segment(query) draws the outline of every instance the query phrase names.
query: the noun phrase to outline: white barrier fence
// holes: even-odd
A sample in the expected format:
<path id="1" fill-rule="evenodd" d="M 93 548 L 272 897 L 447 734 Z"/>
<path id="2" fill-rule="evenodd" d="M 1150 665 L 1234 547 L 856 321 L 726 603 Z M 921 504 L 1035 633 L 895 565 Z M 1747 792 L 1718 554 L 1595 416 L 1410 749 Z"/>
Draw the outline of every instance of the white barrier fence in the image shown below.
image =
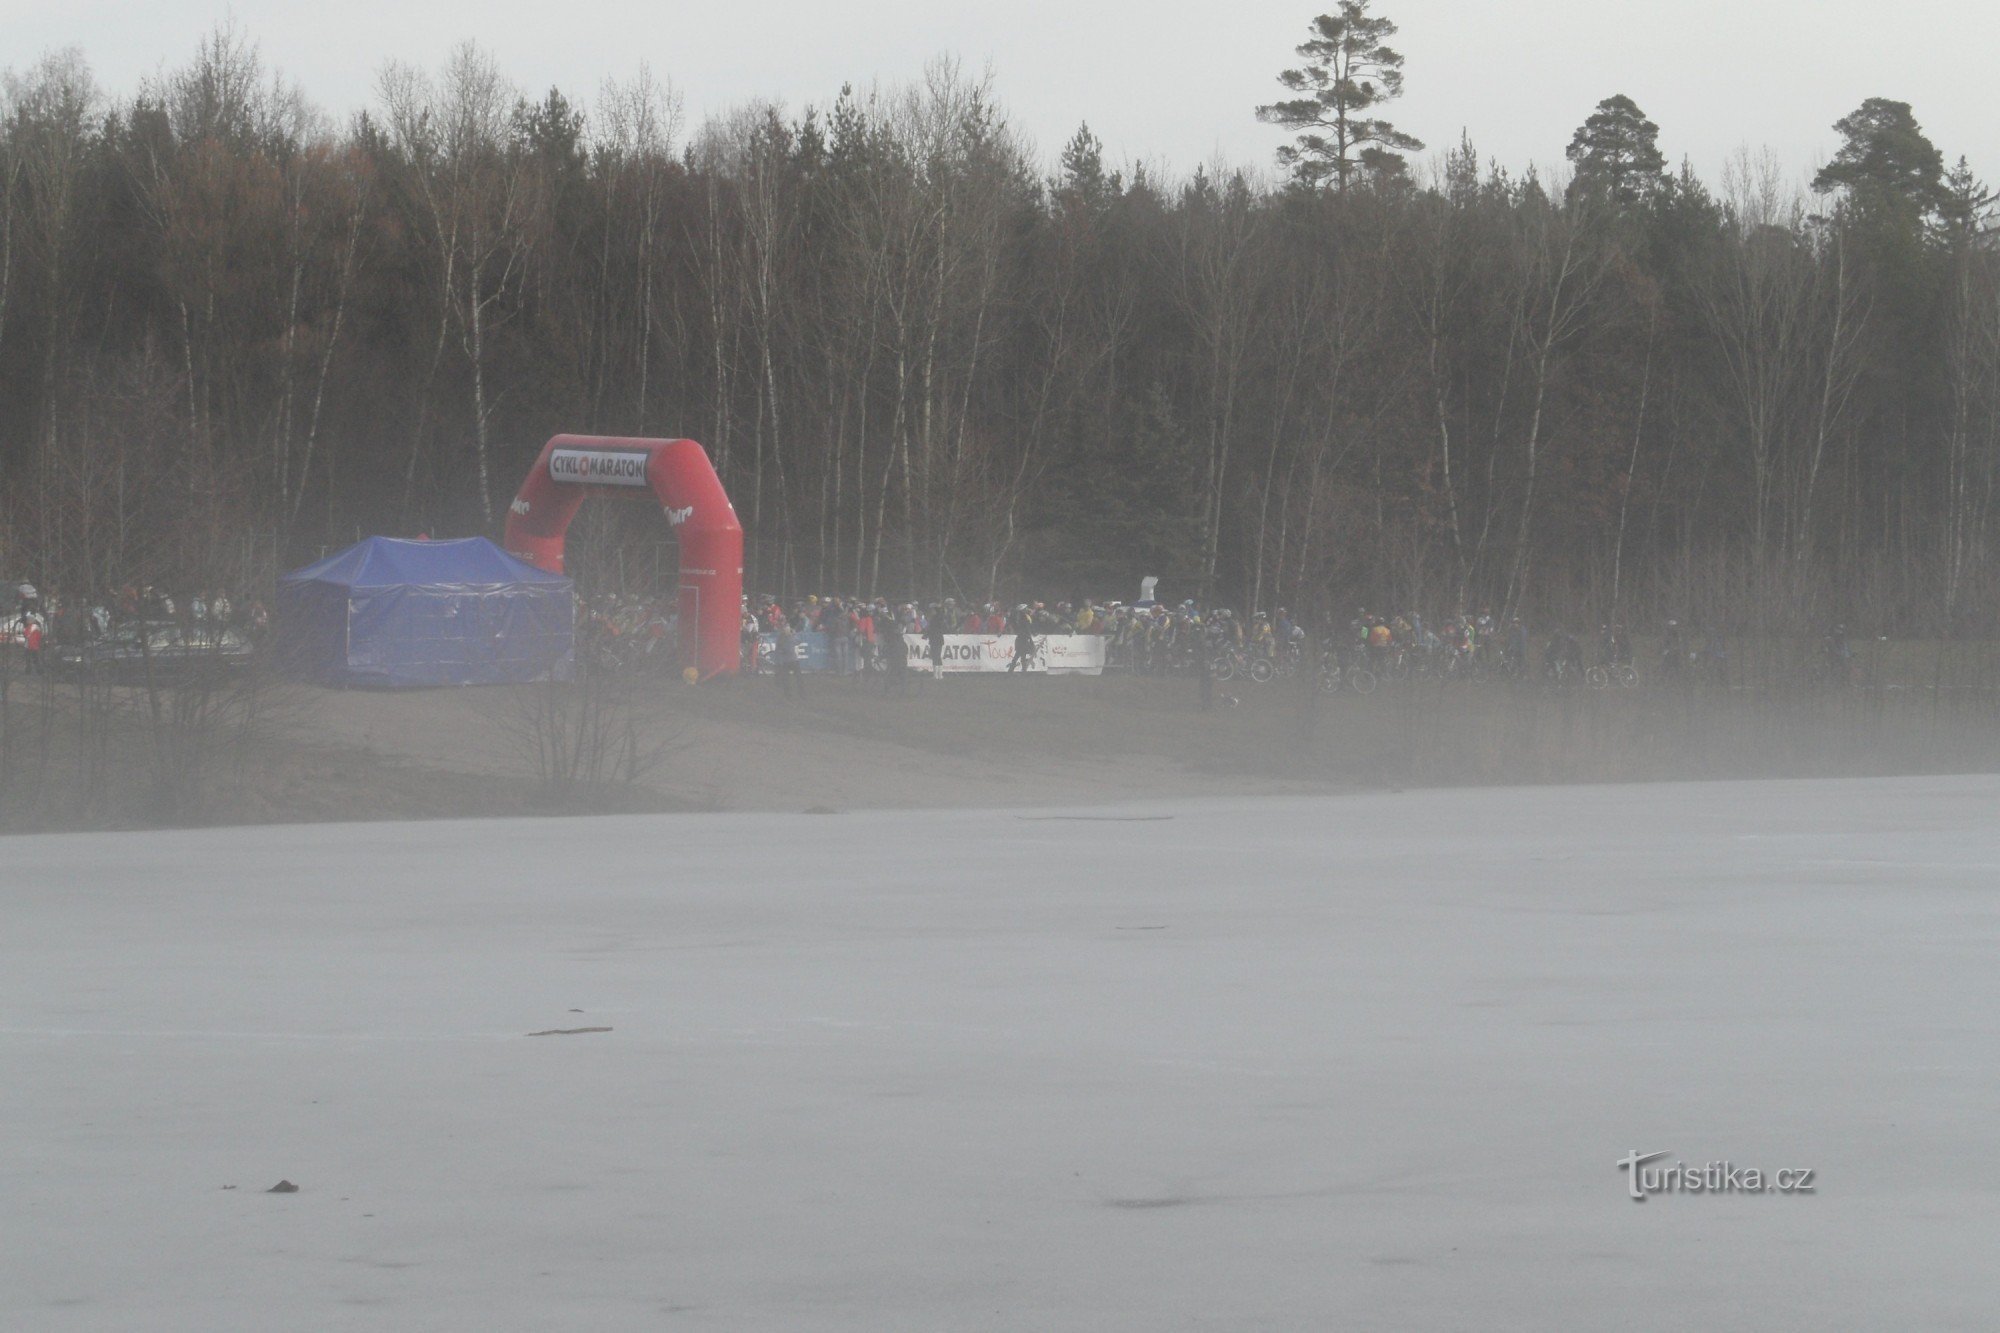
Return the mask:
<path id="1" fill-rule="evenodd" d="M 1038 674 L 1070 674 L 1099 675 L 1105 670 L 1106 639 L 1100 635 L 1035 635 L 1035 652 L 1025 665 L 1013 669 Z M 1016 641 L 1013 635 L 953 634 L 943 636 L 943 668 L 946 673 L 970 672 L 1005 673 L 1014 662 Z M 933 666 L 928 639 L 914 634 L 905 634 L 912 670 L 930 670 Z"/>
<path id="2" fill-rule="evenodd" d="M 1025 665 L 1014 669 L 1035 674 L 1102 675 L 1106 659 L 1106 639 L 1100 635 L 1035 635 L 1035 652 Z M 944 636 L 944 670 L 948 673 L 1006 673 L 1014 660 L 1016 639 L 1011 635 L 953 634 Z M 813 672 L 831 671 L 835 665 L 825 635 L 814 630 L 796 635 L 796 656 L 802 670 Z M 905 634 L 911 671 L 933 670 L 927 637 Z M 760 636 L 759 671 L 769 672 L 777 636 L 767 633 Z"/>

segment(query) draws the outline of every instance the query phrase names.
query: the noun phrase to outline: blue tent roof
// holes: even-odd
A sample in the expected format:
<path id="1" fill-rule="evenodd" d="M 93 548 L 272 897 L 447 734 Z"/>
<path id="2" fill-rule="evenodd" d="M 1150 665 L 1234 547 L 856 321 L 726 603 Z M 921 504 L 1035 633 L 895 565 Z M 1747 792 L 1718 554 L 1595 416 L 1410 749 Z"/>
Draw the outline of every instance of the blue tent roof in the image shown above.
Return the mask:
<path id="1" fill-rule="evenodd" d="M 396 687 L 514 683 L 569 679 L 574 667 L 574 603 L 571 580 L 513 558 L 485 538 L 432 542 L 376 537 L 280 579 L 274 606 L 274 651 L 281 668 L 299 678 L 333 686 Z"/>
<path id="2" fill-rule="evenodd" d="M 371 537 L 314 564 L 281 576 L 279 583 L 317 583 L 357 589 L 415 586 L 569 585 L 566 576 L 547 572 L 512 556 L 484 537 L 437 541 Z"/>

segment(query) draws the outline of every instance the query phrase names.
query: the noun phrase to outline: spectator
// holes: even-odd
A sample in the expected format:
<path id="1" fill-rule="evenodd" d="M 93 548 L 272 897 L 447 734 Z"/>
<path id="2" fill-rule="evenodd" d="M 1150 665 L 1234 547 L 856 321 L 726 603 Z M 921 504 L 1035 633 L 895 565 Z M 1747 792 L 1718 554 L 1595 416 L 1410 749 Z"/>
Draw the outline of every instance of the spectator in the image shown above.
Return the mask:
<path id="1" fill-rule="evenodd" d="M 934 678 L 941 681 L 944 671 L 944 642 L 946 634 L 946 613 L 941 611 L 930 616 L 926 631 L 927 646 L 931 657 Z"/>
<path id="2" fill-rule="evenodd" d="M 863 668 L 876 661 L 879 649 L 875 609 L 872 605 L 858 603 L 851 614 L 853 625 L 853 637 Z M 905 649 L 905 665 L 907 665 L 907 653 Z"/>
<path id="3" fill-rule="evenodd" d="M 846 609 L 838 598 L 830 598 L 821 608 L 819 627 L 826 637 L 829 669 L 835 676 L 845 676 L 851 669 L 851 646 L 849 617 Z"/>
<path id="4" fill-rule="evenodd" d="M 44 641 L 44 633 L 40 616 L 33 613 L 24 612 L 21 618 L 21 640 L 25 653 L 24 665 L 29 674 L 40 674 L 42 667 L 42 652 Z"/>
<path id="5" fill-rule="evenodd" d="M 889 620 L 882 638 L 884 669 L 884 692 L 890 697 L 904 697 L 908 691 L 909 649 L 900 626 Z"/>
<path id="6" fill-rule="evenodd" d="M 790 618 L 780 612 L 776 624 L 776 640 L 774 648 L 774 672 L 782 694 L 788 698 L 796 694 L 803 697 L 803 686 L 798 660 L 798 640 Z"/>
<path id="7" fill-rule="evenodd" d="M 1027 608 L 1023 606 L 1016 608 L 1014 653 L 1005 670 L 1009 675 L 1018 670 L 1023 674 L 1028 674 L 1036 653 L 1035 622 Z"/>

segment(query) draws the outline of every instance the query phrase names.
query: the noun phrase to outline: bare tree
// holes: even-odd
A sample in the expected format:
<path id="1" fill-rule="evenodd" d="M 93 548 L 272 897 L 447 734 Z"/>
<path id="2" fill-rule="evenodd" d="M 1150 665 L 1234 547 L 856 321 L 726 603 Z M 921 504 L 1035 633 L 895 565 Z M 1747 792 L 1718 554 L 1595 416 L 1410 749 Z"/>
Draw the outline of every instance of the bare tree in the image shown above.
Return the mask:
<path id="1" fill-rule="evenodd" d="M 1237 175 L 1219 190 L 1204 173 L 1183 193 L 1183 221 L 1178 235 L 1173 276 L 1176 295 L 1193 335 L 1201 408 L 1207 441 L 1200 569 L 1201 586 L 1206 592 L 1215 585 L 1225 510 L 1224 485 L 1237 428 L 1238 399 L 1248 374 L 1253 328 L 1265 293 L 1253 258 L 1261 221 L 1251 203 L 1247 182 Z"/>
<path id="2" fill-rule="evenodd" d="M 1801 389 L 1809 372 L 1809 335 L 1813 261 L 1799 234 L 1805 211 L 1798 195 L 1786 192 L 1775 159 L 1744 154 L 1733 160 L 1724 176 L 1730 199 L 1730 223 L 1715 266 L 1695 292 L 1725 375 L 1726 401 L 1750 470 L 1750 554 L 1757 568 L 1766 565 L 1771 528 L 1783 520 L 1774 513 L 1781 470 L 1798 425 Z"/>
<path id="3" fill-rule="evenodd" d="M 1534 191 L 1516 214 L 1524 226 L 1520 241 L 1524 278 L 1516 311 L 1529 374 L 1528 418 L 1523 445 L 1524 467 L 1517 533 L 1505 600 L 1512 609 L 1525 592 L 1531 552 L 1530 541 L 1555 352 L 1580 332 L 1603 264 L 1588 242 L 1585 195 L 1558 204 Z"/>
<path id="4" fill-rule="evenodd" d="M 526 165 L 510 135 L 512 115 L 521 98 L 487 53 L 469 42 L 455 49 L 437 78 L 393 63 L 381 75 L 381 92 L 396 144 L 406 157 L 435 263 L 441 318 L 431 364 L 433 377 L 449 330 L 455 328 L 469 371 L 476 491 L 481 515 L 489 525 L 494 516 L 490 440 L 494 399 L 487 382 L 490 339 L 525 261 Z"/>
<path id="5" fill-rule="evenodd" d="M 666 177 L 683 115 L 680 95 L 642 65 L 629 82 L 607 81 L 601 94 L 595 147 L 605 195 L 597 296 L 606 349 L 602 360 L 607 366 L 614 360 L 611 346 L 622 339 L 633 376 L 631 419 L 634 432 L 647 433 L 651 414 L 665 247 Z M 614 267 L 613 258 L 619 234 L 630 238 L 628 263 Z"/>
<path id="6" fill-rule="evenodd" d="M 101 97 L 81 54 L 72 49 L 46 56 L 24 77 L 7 76 L 11 114 L 8 131 L 20 187 L 25 189 L 29 203 L 21 220 L 26 252 L 36 272 L 41 318 L 36 415 L 36 476 L 46 488 L 57 423 L 56 407 L 59 367 L 65 364 L 79 312 L 73 291 L 74 255 L 81 236 L 76 214 Z M 49 535 L 44 525 L 40 543 L 46 551 Z"/>

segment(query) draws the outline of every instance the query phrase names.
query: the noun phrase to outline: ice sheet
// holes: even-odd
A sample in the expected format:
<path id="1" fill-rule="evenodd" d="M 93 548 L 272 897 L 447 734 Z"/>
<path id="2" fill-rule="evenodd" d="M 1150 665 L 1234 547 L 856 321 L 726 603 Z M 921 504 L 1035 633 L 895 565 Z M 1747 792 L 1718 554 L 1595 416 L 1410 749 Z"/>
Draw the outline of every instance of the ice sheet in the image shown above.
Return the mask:
<path id="1" fill-rule="evenodd" d="M 1991 1151 L 2000 1103 L 2000 778 L 1409 792 L 1055 811 L 711 816 L 275 828 L 0 841 L 0 1318 L 9 1329 L 532 1328 L 1008 1329 L 1989 1326 L 2000 1317 L 2000 1159 Z M 1628 1197 L 1617 1159 L 1631 1151 L 1818 1172 L 1814 1195 Z"/>

